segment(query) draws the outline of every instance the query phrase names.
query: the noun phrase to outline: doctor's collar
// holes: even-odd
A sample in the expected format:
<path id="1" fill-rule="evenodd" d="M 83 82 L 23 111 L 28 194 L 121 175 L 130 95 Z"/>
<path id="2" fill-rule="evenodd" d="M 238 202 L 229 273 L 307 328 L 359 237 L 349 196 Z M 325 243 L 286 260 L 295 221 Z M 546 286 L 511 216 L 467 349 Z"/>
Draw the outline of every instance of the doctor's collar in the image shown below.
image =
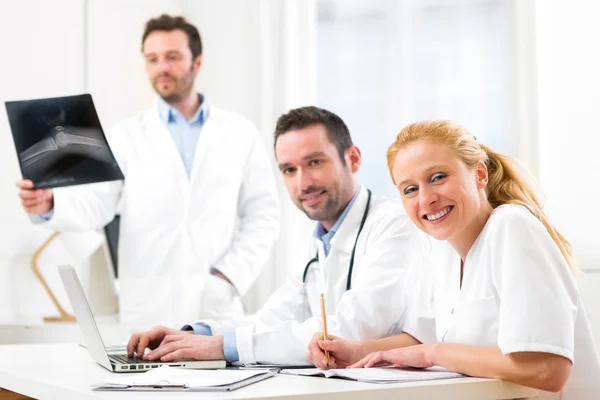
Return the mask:
<path id="1" fill-rule="evenodd" d="M 315 229 L 313 233 L 313 237 L 323 242 L 323 237 L 329 234 L 329 239 L 332 239 L 342 223 L 355 201 L 359 194 L 361 190 L 362 186 L 358 185 L 357 189 L 352 198 L 345 208 L 340 216 L 337 220 L 333 227 L 328 231 L 324 228 L 320 221 L 316 223 Z"/>
<path id="2" fill-rule="evenodd" d="M 209 109 L 208 104 L 204 95 L 197 93 L 200 103 L 200 107 L 192 117 L 190 120 L 186 120 L 180 112 L 166 102 L 160 95 L 157 100 L 157 105 L 160 121 L 166 125 L 170 123 L 181 123 L 184 121 L 189 124 L 198 123 L 203 125 L 208 117 L 208 113 Z"/>

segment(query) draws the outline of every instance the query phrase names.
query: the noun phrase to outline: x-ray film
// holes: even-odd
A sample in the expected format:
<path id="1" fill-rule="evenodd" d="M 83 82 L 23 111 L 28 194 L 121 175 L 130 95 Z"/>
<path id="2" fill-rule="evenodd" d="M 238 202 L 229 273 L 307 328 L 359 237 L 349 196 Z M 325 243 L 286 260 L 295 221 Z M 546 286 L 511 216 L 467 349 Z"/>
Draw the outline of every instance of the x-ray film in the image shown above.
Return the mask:
<path id="1" fill-rule="evenodd" d="M 32 180 L 36 188 L 47 188 L 125 179 L 107 142 L 90 95 L 84 94 L 74 96 L 6 102 L 7 113 L 20 165 L 23 178 Z"/>

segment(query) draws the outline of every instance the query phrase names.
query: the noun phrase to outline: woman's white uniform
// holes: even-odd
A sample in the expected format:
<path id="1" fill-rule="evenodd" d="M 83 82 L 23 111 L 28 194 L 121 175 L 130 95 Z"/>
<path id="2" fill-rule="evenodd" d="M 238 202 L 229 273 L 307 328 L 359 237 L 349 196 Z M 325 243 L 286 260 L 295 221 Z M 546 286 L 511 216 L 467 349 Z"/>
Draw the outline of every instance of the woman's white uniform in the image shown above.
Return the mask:
<path id="1" fill-rule="evenodd" d="M 502 205 L 494 210 L 466 257 L 462 286 L 460 284 L 460 256 L 450 248 L 446 258 L 447 263 L 437 270 L 434 295 L 436 334 L 438 342 L 448 342 L 487 346 L 498 346 L 504 354 L 527 351 L 552 353 L 565 357 L 573 362 L 570 377 L 562 392 L 562 399 L 573 400 L 600 399 L 600 363 L 589 324 L 574 277 L 559 249 L 541 222 L 524 207 L 516 205 Z M 561 394 L 544 393 L 541 398 L 560 398 Z"/>
<path id="2" fill-rule="evenodd" d="M 206 318 L 243 312 L 240 299 L 254 281 L 268 257 L 279 228 L 279 205 L 271 166 L 259 133 L 249 121 L 237 114 L 210 106 L 208 117 L 200 134 L 191 172 L 189 178 L 171 135 L 161 121 L 156 107 L 123 121 L 107 133 L 107 138 L 125 177 L 125 181 L 60 188 L 54 191 L 54 215 L 45 225 L 59 231 L 82 231 L 102 228 L 119 212 L 121 216 L 119 246 L 120 312 L 122 322 L 130 330 L 143 330 L 159 324 L 179 327 L 191 319 Z M 209 273 L 212 266 L 230 278 L 233 286 Z"/>

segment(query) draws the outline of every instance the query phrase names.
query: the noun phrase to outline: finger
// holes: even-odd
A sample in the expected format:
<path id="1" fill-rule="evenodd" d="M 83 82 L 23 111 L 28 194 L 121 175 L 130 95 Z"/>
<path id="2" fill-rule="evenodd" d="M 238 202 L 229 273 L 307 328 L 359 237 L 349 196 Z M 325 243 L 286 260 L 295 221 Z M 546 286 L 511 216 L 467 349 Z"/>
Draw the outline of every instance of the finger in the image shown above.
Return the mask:
<path id="1" fill-rule="evenodd" d="M 327 360 L 324 352 L 316 345 L 317 346 L 313 346 L 310 350 L 310 354 L 312 359 L 311 361 L 314 364 L 319 368 L 326 368 L 327 366 Z"/>
<path id="2" fill-rule="evenodd" d="M 309 351 L 307 354 L 307 360 L 311 363 L 315 364 L 314 358 L 311 352 Z"/>
<path id="3" fill-rule="evenodd" d="M 52 198 L 52 189 L 44 189 L 40 191 L 43 196 L 44 200 L 48 200 Z"/>
<path id="4" fill-rule="evenodd" d="M 21 199 L 24 200 L 29 200 L 34 199 L 39 200 L 39 196 L 37 192 L 38 191 L 30 190 L 20 190 L 18 194 Z"/>
<path id="5" fill-rule="evenodd" d="M 308 345 L 309 355 L 309 359 L 313 364 L 319 368 L 323 368 L 326 367 L 326 358 L 324 352 L 320 348 L 318 343 L 322 337 L 322 333 L 315 333 L 312 338 Z"/>
<path id="6" fill-rule="evenodd" d="M 309 352 L 309 356 L 308 357 L 310 362 L 312 362 L 317 368 L 322 369 L 327 369 L 327 364 L 325 355 L 321 350 L 317 348 L 318 349 L 314 352 Z"/>
<path id="7" fill-rule="evenodd" d="M 35 197 L 27 196 L 23 197 L 19 196 L 22 204 L 29 203 L 34 203 L 37 205 L 42 204 L 42 202 L 39 198 Z"/>
<path id="8" fill-rule="evenodd" d="M 384 361 L 384 357 L 382 352 L 377 352 L 370 358 L 364 366 L 364 368 L 370 368 L 375 366 L 375 365 Z"/>
<path id="9" fill-rule="evenodd" d="M 171 334 L 165 336 L 160 345 L 161 346 L 162 346 L 169 343 L 181 340 L 184 338 L 184 335 L 176 334 Z"/>
<path id="10" fill-rule="evenodd" d="M 325 358 L 324 357 L 322 358 L 318 358 L 315 365 L 318 368 L 323 370 L 328 369 L 328 366 Z"/>
<path id="11" fill-rule="evenodd" d="M 39 200 L 35 199 L 31 199 L 33 200 L 22 200 L 21 203 L 24 208 L 31 209 L 35 208 L 41 205 L 42 204 Z"/>
<path id="12" fill-rule="evenodd" d="M 16 182 L 16 186 L 22 189 L 32 189 L 34 188 L 34 184 L 33 183 L 31 180 L 21 180 Z"/>
<path id="13" fill-rule="evenodd" d="M 165 355 L 169 353 L 178 349 L 177 344 L 175 343 L 169 343 L 171 344 L 162 345 L 144 355 L 144 359 L 146 360 L 153 361 L 159 359 Z"/>
<path id="14" fill-rule="evenodd" d="M 390 363 L 384 360 L 381 360 L 376 362 L 371 365 L 368 364 L 370 363 L 365 364 L 363 368 L 370 368 L 387 366 L 391 365 Z"/>
<path id="15" fill-rule="evenodd" d="M 323 339 L 323 333 L 321 332 L 320 332 L 313 334 L 313 335 L 310 343 L 317 342 Z"/>
<path id="16" fill-rule="evenodd" d="M 325 355 L 325 351 L 324 351 L 319 348 L 316 351 L 314 354 L 316 360 L 318 360 L 319 364 L 325 366 L 323 367 L 327 367 L 328 366 L 327 361 L 327 356 Z M 329 354 L 329 358 L 331 359 L 331 354 Z"/>
<path id="17" fill-rule="evenodd" d="M 128 343 L 127 348 L 127 354 L 129 358 L 133 357 L 134 351 L 137 344 L 138 343 L 140 334 L 138 333 L 134 333 L 131 337 Z"/>
<path id="18" fill-rule="evenodd" d="M 328 367 L 328 369 L 334 369 L 338 368 L 338 366 L 335 359 L 331 354 L 330 357 Z"/>
<path id="19" fill-rule="evenodd" d="M 367 355 L 357 362 L 348 366 L 347 368 L 363 368 L 367 363 L 373 355 L 375 353 L 370 353 L 372 354 Z"/>
<path id="20" fill-rule="evenodd" d="M 194 358 L 193 355 L 187 354 L 191 352 L 189 348 L 184 348 L 186 349 L 179 349 L 165 355 L 165 356 L 161 357 L 161 361 L 166 362 L 178 360 L 184 358 Z"/>
<path id="21" fill-rule="evenodd" d="M 139 357 L 143 357 L 144 355 L 145 350 L 148 346 L 150 342 L 151 338 L 151 334 L 150 332 L 146 332 L 146 333 L 141 334 L 139 340 L 137 348 L 137 353 Z"/>
<path id="22" fill-rule="evenodd" d="M 325 359 L 324 355 L 318 355 L 312 354 L 312 359 L 311 361 L 317 368 L 322 369 L 326 369 L 327 367 L 326 359 Z"/>
<path id="23" fill-rule="evenodd" d="M 188 342 L 184 340 L 179 340 L 164 344 L 162 342 L 161 345 L 152 351 L 147 354 L 144 358 L 150 360 L 155 360 L 159 359 L 167 354 L 182 348 L 189 347 Z M 184 337 L 179 337 L 179 339 L 184 339 Z"/>
<path id="24" fill-rule="evenodd" d="M 338 352 L 344 350 L 345 345 L 345 341 L 341 340 L 322 340 L 318 342 L 319 346 L 322 350 L 327 350 L 333 352 Z"/>
<path id="25" fill-rule="evenodd" d="M 318 337 L 314 337 L 313 335 L 313 339 L 309 342 L 308 348 L 310 353 L 317 354 L 321 352 L 319 345 L 320 340 L 318 340 Z"/>

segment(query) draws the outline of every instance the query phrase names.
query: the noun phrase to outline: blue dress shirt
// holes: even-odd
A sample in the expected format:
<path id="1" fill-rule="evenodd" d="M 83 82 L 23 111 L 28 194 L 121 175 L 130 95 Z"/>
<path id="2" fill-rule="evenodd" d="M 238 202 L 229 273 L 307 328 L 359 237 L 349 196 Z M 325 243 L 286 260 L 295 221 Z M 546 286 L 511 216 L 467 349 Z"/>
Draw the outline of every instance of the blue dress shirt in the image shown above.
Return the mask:
<path id="1" fill-rule="evenodd" d="M 226 332 L 223 336 L 223 348 L 224 356 L 226 360 L 232 362 L 239 361 L 239 354 L 237 348 L 237 338 L 234 332 Z M 201 322 L 196 322 L 190 325 L 186 325 L 180 329 L 186 331 L 193 330 L 195 335 L 213 336 L 212 334 L 212 330 L 209 325 Z"/>
<path id="2" fill-rule="evenodd" d="M 177 110 L 172 107 L 161 98 L 158 99 L 158 110 L 160 119 L 167 128 L 175 144 L 184 164 L 189 179 L 190 176 L 197 144 L 202 128 L 208 116 L 209 109 L 207 103 L 201 94 L 197 94 L 201 105 L 195 114 L 188 120 Z"/>
<path id="3" fill-rule="evenodd" d="M 324 247 L 325 255 L 328 256 L 331 248 L 331 241 L 354 203 L 360 191 L 361 187 L 359 186 L 356 192 L 353 197 L 344 210 L 334 225 L 329 232 L 326 231 L 322 224 L 318 222 L 313 233 L 313 237 L 314 237 L 322 242 Z"/>

